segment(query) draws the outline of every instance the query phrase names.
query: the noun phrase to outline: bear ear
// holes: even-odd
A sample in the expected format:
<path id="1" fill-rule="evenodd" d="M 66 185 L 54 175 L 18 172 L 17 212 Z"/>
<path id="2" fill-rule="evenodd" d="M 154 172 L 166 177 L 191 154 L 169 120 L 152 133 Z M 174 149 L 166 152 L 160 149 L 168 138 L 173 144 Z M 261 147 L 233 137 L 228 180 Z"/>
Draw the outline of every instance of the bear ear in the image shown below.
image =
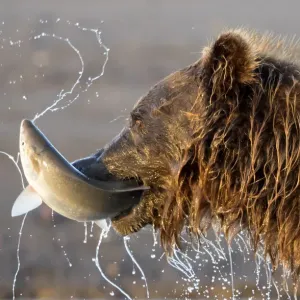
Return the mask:
<path id="1" fill-rule="evenodd" d="M 251 42 L 242 33 L 234 32 L 230 32 L 220 35 L 219 37 L 211 46 L 204 49 L 202 59 L 200 60 L 202 67 L 202 72 L 203 78 L 206 82 L 215 92 L 219 92 L 225 94 L 232 89 L 235 89 L 236 86 L 240 84 L 247 84 L 253 82 L 255 74 L 254 71 L 258 65 L 258 61 L 254 50 L 251 46 Z"/>

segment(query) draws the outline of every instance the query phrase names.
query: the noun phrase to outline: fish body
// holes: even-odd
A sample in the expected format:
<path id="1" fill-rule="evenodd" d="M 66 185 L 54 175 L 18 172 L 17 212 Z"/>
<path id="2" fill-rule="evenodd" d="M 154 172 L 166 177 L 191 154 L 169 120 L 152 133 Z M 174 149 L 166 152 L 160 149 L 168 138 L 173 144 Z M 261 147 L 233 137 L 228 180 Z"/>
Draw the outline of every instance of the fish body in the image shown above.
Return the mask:
<path id="1" fill-rule="evenodd" d="M 23 120 L 20 129 L 20 140 L 19 142 L 21 162 L 25 176 L 29 184 L 16 200 L 12 210 L 12 215 L 15 216 L 25 213 L 37 207 L 43 202 L 56 212 L 70 219 L 78 221 L 97 221 L 116 216 L 118 213 L 131 207 L 138 203 L 143 192 L 149 188 L 142 186 L 138 186 L 135 184 L 122 181 L 101 181 L 89 178 L 82 173 L 66 160 L 56 149 L 40 130 L 36 127 L 32 121 L 27 120 Z"/>

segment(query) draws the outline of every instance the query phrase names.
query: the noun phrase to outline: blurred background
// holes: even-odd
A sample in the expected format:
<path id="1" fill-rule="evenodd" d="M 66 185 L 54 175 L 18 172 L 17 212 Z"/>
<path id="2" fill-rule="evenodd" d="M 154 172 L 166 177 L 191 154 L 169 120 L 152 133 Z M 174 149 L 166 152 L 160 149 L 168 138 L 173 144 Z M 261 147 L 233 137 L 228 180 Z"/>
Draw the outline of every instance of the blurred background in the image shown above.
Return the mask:
<path id="1" fill-rule="evenodd" d="M 241 26 L 283 35 L 300 36 L 299 1 L 211 1 L 144 0 L 110 1 L 97 0 L 93 1 L 66 0 L 62 1 L 21 1 L 1 1 L 0 25 L 0 150 L 16 157 L 20 122 L 23 118 L 32 118 L 54 102 L 60 94 L 70 91 L 80 74 L 84 61 L 84 70 L 78 84 L 55 108 L 67 107 L 53 112 L 49 111 L 36 122 L 58 149 L 71 161 L 94 152 L 108 142 L 121 130 L 134 103 L 154 84 L 168 74 L 197 60 L 203 47 L 225 28 Z M 28 214 L 22 232 L 19 251 L 20 263 L 18 268 L 17 249 L 22 217 L 12 219 L 10 215 L 12 204 L 22 190 L 20 175 L 13 163 L 5 154 L 0 155 L 0 299 L 13 299 L 12 285 L 17 271 L 15 293 L 16 299 L 126 299 L 124 294 L 104 280 L 95 264 L 96 249 L 100 233 L 99 228 L 74 222 L 52 213 L 46 206 Z M 270 272 L 256 259 L 245 245 L 242 236 L 233 243 L 231 252 L 222 241 L 220 246 L 213 237 L 214 244 L 206 243 L 200 251 L 191 251 L 177 255 L 176 260 L 168 263 L 153 235 L 152 228 L 146 228 L 125 242 L 111 230 L 99 248 L 99 259 L 102 270 L 111 281 L 119 286 L 133 299 L 147 299 L 147 287 L 150 299 L 231 299 L 233 290 L 236 299 L 278 299 L 288 299 L 289 295 L 283 291 L 280 274 L 275 275 L 274 281 L 270 281 Z M 144 272 L 146 284 L 140 271 L 126 251 L 127 245 Z M 106 66 L 107 50 L 97 39 L 96 28 L 101 32 L 102 43 L 110 49 Z M 230 254 L 233 261 L 231 273 Z"/>

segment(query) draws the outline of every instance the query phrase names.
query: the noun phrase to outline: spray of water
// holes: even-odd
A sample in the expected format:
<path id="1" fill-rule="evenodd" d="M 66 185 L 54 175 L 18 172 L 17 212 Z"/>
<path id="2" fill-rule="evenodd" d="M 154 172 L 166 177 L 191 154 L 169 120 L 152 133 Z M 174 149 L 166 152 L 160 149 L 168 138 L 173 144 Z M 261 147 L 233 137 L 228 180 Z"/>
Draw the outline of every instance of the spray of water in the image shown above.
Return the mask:
<path id="1" fill-rule="evenodd" d="M 95 263 L 102 277 L 110 284 L 114 287 L 126 297 L 127 299 L 132 300 L 132 299 L 122 288 L 118 286 L 113 282 L 109 279 L 107 277 L 104 273 L 100 265 L 99 260 L 99 252 L 100 246 L 102 242 L 103 238 L 106 238 L 109 231 L 111 227 L 111 225 L 110 223 L 107 230 L 102 229 L 100 235 L 98 243 L 96 248 L 96 252 Z"/>
<path id="2" fill-rule="evenodd" d="M 139 270 L 142 276 L 142 281 L 143 279 L 145 283 L 146 293 L 147 298 L 149 299 L 149 292 L 147 280 L 145 276 L 144 272 L 140 266 L 137 262 L 130 250 L 128 246 L 128 241 L 131 239 L 128 236 L 123 238 L 125 248 L 128 254 L 132 260 L 133 262 Z"/>
<path id="3" fill-rule="evenodd" d="M 67 43 L 70 47 L 77 55 L 79 59 L 81 64 L 81 68 L 78 76 L 76 80 L 72 86 L 68 91 L 61 90 L 59 94 L 57 99 L 53 103 L 53 104 L 45 108 L 42 112 L 35 115 L 33 121 L 35 121 L 49 111 L 53 112 L 59 110 L 65 109 L 73 103 L 79 98 L 80 94 L 79 92 L 63 106 L 57 107 L 60 102 L 66 97 L 73 94 L 74 90 L 79 84 L 85 70 L 84 60 L 80 52 L 71 42 L 69 38 L 65 38 L 58 36 L 54 34 L 49 34 L 44 32 L 39 35 L 34 36 L 34 39 L 39 39 L 45 37 L 53 38 L 60 41 Z M 101 72 L 97 75 L 93 77 L 89 77 L 86 88 L 81 91 L 82 93 L 86 92 L 91 85 L 97 80 L 104 75 L 105 68 L 108 61 L 109 48 L 104 45 L 101 38 L 101 32 L 97 29 L 93 29 L 82 27 L 81 28 L 77 22 L 75 26 L 79 29 L 83 31 L 88 31 L 94 33 L 98 42 L 100 47 L 105 49 L 104 56 L 105 54 L 105 60 L 103 64 Z M 66 23 L 71 24 L 69 21 Z"/>
<path id="4" fill-rule="evenodd" d="M 25 221 L 27 214 L 25 214 L 23 218 L 19 232 L 18 242 L 17 247 L 17 269 L 14 276 L 13 283 L 12 287 L 13 299 L 15 299 L 15 290 L 17 278 L 20 268 L 20 248 L 21 238 Z M 11 155 L 3 151 L 0 151 L 0 154 L 6 155 L 14 164 L 18 171 L 20 175 L 22 185 L 23 189 L 25 188 L 23 176 L 20 168 L 18 164 L 19 160 L 19 152 L 16 159 Z"/>
<path id="5" fill-rule="evenodd" d="M 228 245 L 229 260 L 230 264 L 230 271 L 231 281 L 232 295 L 232 299 L 235 300 L 235 296 L 234 279 L 233 269 L 232 254 L 232 250 L 230 245 Z"/>

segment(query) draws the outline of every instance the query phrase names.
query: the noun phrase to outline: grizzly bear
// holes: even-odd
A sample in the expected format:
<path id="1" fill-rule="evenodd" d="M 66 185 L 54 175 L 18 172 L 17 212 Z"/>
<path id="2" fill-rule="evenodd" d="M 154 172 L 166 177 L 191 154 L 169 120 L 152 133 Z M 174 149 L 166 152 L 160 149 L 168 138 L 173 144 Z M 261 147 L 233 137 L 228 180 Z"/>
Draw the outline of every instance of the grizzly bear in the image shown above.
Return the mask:
<path id="1" fill-rule="evenodd" d="M 261 244 L 266 256 L 270 258 L 275 269 L 279 264 L 289 269 L 296 279 L 300 270 L 300 69 L 297 59 L 297 45 L 271 36 L 239 29 L 224 32 L 208 47 L 204 49 L 198 61 L 168 76 L 154 86 L 137 103 L 131 112 L 128 124 L 115 139 L 94 155 L 97 161 L 92 166 L 81 169 L 90 177 L 103 178 L 104 166 L 107 170 L 106 176 L 114 176 L 121 179 L 133 178 L 151 188 L 144 192 L 139 203 L 112 219 L 112 227 L 122 235 L 128 235 L 150 224 L 160 231 L 161 242 L 167 253 L 171 253 L 174 245 L 180 246 L 179 238 L 185 226 L 193 238 L 199 238 L 211 228 L 213 224 L 218 224 L 228 239 L 242 230 L 247 230 L 255 250 Z"/>

